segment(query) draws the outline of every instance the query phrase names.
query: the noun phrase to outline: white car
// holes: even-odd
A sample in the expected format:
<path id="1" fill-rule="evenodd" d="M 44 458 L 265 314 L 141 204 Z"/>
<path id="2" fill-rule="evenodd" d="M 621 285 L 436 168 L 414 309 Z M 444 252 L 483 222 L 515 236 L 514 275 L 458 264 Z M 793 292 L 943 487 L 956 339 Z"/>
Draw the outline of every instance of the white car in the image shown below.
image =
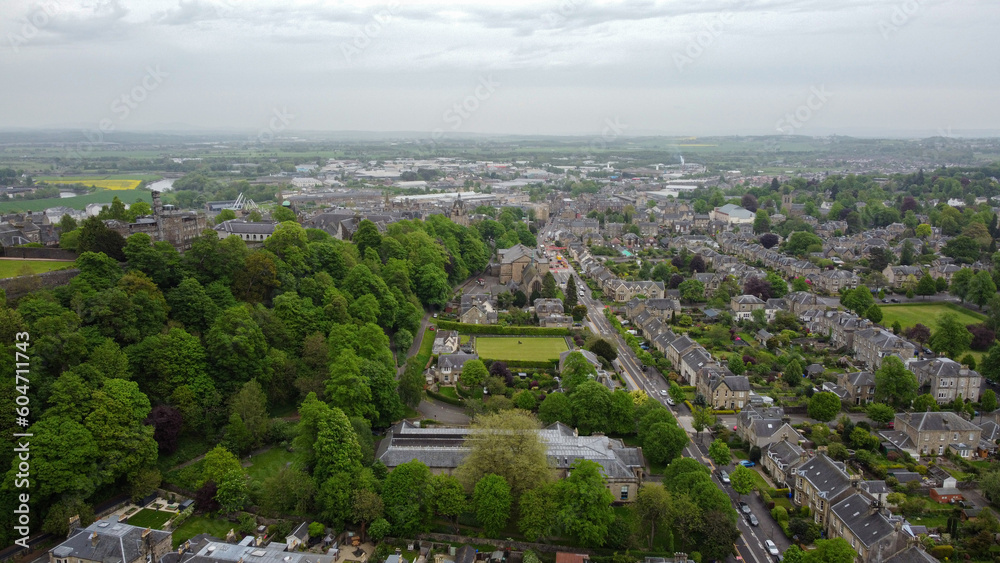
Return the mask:
<path id="1" fill-rule="evenodd" d="M 776 557 L 780 554 L 778 549 L 775 543 L 771 540 L 765 540 L 765 546 L 770 554 Z"/>
<path id="2" fill-rule="evenodd" d="M 669 395 L 668 390 L 662 389 L 659 392 L 660 395 L 666 397 Z"/>
<path id="3" fill-rule="evenodd" d="M 721 473 L 721 479 L 724 483 L 729 484 L 730 482 L 730 478 L 728 473 L 724 470 Z"/>

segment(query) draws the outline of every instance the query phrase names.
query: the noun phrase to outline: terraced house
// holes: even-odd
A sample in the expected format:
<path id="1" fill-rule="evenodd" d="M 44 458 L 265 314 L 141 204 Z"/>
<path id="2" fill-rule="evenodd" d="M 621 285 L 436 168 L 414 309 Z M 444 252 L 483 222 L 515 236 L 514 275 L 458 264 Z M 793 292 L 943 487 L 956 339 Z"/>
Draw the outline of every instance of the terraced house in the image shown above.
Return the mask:
<path id="1" fill-rule="evenodd" d="M 828 520 L 832 505 L 847 497 L 853 490 L 851 477 L 847 473 L 843 462 L 837 462 L 821 453 L 810 459 L 793 469 L 794 481 L 794 493 L 793 499 L 796 505 L 808 507 L 813 515 L 815 522 L 825 526 Z"/>
<path id="2" fill-rule="evenodd" d="M 966 367 L 959 363 L 945 357 L 927 360 L 912 361 L 907 364 L 907 368 L 914 373 L 921 388 L 921 393 L 929 392 L 939 404 L 951 403 L 957 398 L 973 402 L 978 402 L 982 385 L 982 378 L 979 373 Z"/>

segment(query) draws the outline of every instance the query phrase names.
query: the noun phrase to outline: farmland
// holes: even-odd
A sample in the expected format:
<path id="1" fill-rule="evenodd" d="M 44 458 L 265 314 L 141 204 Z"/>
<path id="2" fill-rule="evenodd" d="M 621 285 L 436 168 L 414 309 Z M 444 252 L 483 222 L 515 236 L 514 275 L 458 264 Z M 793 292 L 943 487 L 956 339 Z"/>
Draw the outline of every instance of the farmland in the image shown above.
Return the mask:
<path id="1" fill-rule="evenodd" d="M 564 337 L 476 337 L 477 354 L 483 359 L 541 361 L 558 359 L 559 354 L 568 350 Z"/>
<path id="2" fill-rule="evenodd" d="M 44 177 L 36 179 L 39 182 L 43 182 L 55 185 L 65 185 L 82 184 L 85 186 L 116 191 L 121 190 L 135 190 L 143 181 L 139 179 L 129 178 L 93 177 Z"/>
<path id="3" fill-rule="evenodd" d="M 152 199 L 149 190 L 100 190 L 94 193 L 70 198 L 62 198 L 56 197 L 40 199 L 17 199 L 0 202 L 0 213 L 6 213 L 30 211 L 36 212 L 58 206 L 64 206 L 84 210 L 89 203 L 110 204 L 114 197 L 118 197 L 123 203 L 130 204 L 140 200 L 151 204 Z"/>

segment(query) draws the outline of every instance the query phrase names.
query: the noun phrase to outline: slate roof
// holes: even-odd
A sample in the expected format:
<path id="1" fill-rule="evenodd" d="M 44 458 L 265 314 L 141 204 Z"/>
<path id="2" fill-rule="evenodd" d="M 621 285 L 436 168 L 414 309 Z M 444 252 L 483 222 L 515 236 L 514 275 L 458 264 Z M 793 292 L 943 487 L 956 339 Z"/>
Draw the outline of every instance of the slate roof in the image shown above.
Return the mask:
<path id="1" fill-rule="evenodd" d="M 885 560 L 885 563 L 938 563 L 937 559 L 930 555 L 925 551 L 915 546 L 910 546 L 899 553 Z"/>
<path id="2" fill-rule="evenodd" d="M 830 499 L 834 498 L 851 487 L 850 478 L 844 470 L 842 463 L 838 463 L 824 455 L 818 455 L 804 463 L 797 469 L 796 474 L 801 476 L 812 484 L 822 498 Z"/>
<path id="3" fill-rule="evenodd" d="M 438 357 L 438 368 L 461 368 L 464 364 L 466 362 L 470 360 L 478 359 L 478 354 L 469 354 L 462 352 L 457 352 L 457 353 L 442 355 Z"/>
<path id="4" fill-rule="evenodd" d="M 941 412 L 908 413 L 904 415 L 897 414 L 897 419 L 901 419 L 907 423 L 915 427 L 918 432 L 923 431 L 943 431 L 966 432 L 972 430 L 978 430 L 979 428 L 970 422 L 952 412 L 945 411 Z"/>
<path id="5" fill-rule="evenodd" d="M 765 450 L 767 456 L 785 466 L 791 465 L 799 461 L 804 451 L 801 447 L 784 440 L 781 440 L 767 445 Z"/>
<path id="6" fill-rule="evenodd" d="M 408 461 L 418 459 L 432 468 L 456 468 L 468 453 L 466 439 L 474 432 L 469 428 L 432 427 L 422 428 L 404 420 L 390 429 L 386 437 L 380 442 L 376 457 L 390 469 Z M 613 478 L 633 478 L 635 469 L 644 467 L 645 462 L 639 448 L 627 446 L 620 440 L 601 435 L 579 436 L 573 428 L 558 422 L 538 431 L 542 442 L 546 445 L 547 457 L 554 468 L 567 469 L 577 460 L 585 459 L 594 461 L 602 466 L 605 476 Z"/>
<path id="7" fill-rule="evenodd" d="M 871 501 L 860 494 L 855 493 L 831 507 L 832 512 L 849 528 L 856 538 L 869 548 L 882 539 L 894 533 L 894 527 L 883 514 L 871 510 Z"/>
<path id="8" fill-rule="evenodd" d="M 150 530 L 148 539 L 144 540 L 142 536 L 145 529 L 119 522 L 117 515 L 106 519 L 97 521 L 82 529 L 76 529 L 71 536 L 52 550 L 53 554 L 60 558 L 72 557 L 92 561 L 99 561 L 105 563 L 129 563 L 144 556 L 148 549 L 144 551 L 143 546 L 147 540 L 155 544 L 169 537 L 170 533 L 157 530 Z M 90 537 L 97 534 L 97 541 L 93 542 Z"/>
<path id="9" fill-rule="evenodd" d="M 277 224 L 268 222 L 248 222 L 243 220 L 235 219 L 222 222 L 213 228 L 219 232 L 235 234 L 261 234 L 272 235 Z"/>

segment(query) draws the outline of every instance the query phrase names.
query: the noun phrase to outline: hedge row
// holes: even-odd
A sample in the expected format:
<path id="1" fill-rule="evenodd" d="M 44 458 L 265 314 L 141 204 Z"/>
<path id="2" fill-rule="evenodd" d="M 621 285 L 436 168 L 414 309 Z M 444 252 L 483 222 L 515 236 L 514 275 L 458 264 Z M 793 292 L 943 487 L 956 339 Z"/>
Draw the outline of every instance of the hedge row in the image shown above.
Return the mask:
<path id="1" fill-rule="evenodd" d="M 455 330 L 465 334 L 477 334 L 535 336 L 569 336 L 572 332 L 567 328 L 523 326 L 510 326 L 504 327 L 497 325 L 482 325 L 461 323 L 442 320 L 437 320 L 438 327 L 443 330 Z"/>
<path id="2" fill-rule="evenodd" d="M 558 360 L 537 361 L 527 360 L 504 360 L 508 368 L 515 368 L 548 369 L 556 369 L 558 366 Z"/>
<path id="3" fill-rule="evenodd" d="M 426 392 L 428 396 L 432 398 L 452 405 L 459 406 L 464 406 L 464 400 L 458 399 L 444 395 L 428 389 Z"/>

